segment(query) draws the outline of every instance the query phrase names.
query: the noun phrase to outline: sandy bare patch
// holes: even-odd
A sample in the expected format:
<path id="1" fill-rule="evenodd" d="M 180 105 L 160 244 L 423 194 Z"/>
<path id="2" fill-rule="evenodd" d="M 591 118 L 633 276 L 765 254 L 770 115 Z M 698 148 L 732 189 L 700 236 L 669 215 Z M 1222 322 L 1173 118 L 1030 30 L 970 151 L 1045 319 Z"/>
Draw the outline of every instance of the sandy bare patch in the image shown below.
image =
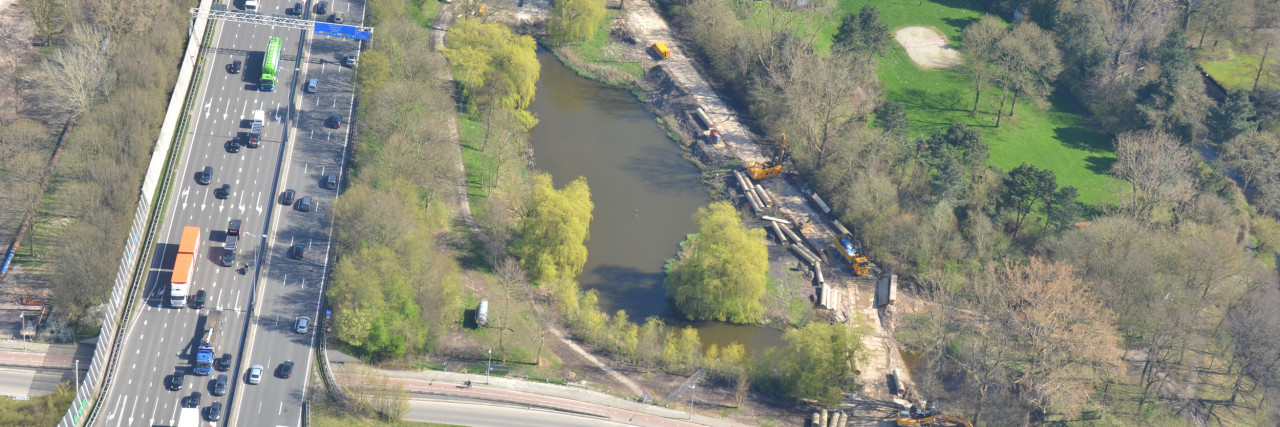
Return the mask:
<path id="1" fill-rule="evenodd" d="M 962 64 L 962 59 L 958 51 L 950 45 L 946 36 L 937 29 L 930 27 L 913 26 L 899 29 L 894 33 L 896 41 L 905 48 L 910 58 L 920 67 L 926 69 L 933 69 L 946 68 Z"/>

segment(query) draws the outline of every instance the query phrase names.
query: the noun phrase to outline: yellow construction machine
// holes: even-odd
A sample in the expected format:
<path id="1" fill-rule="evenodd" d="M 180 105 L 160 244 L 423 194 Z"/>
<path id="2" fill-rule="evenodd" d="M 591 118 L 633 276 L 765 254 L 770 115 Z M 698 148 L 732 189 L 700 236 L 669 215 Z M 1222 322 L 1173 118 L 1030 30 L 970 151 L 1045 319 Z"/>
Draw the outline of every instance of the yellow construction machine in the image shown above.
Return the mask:
<path id="1" fill-rule="evenodd" d="M 971 423 L 961 416 L 951 415 L 946 414 L 936 409 L 919 410 L 913 407 L 911 409 L 901 410 L 896 421 L 897 426 L 923 427 L 928 426 L 943 426 L 947 425 L 956 426 L 972 427 Z"/>
<path id="2" fill-rule="evenodd" d="M 778 176 L 782 174 L 783 165 L 786 153 L 786 135 L 783 133 L 780 150 L 777 155 L 772 160 L 765 162 L 749 162 L 746 167 L 748 175 L 753 179 L 758 181 Z"/>
<path id="3" fill-rule="evenodd" d="M 867 274 L 870 265 L 869 261 L 863 253 L 861 242 L 855 239 L 849 234 L 843 234 L 836 237 L 834 242 L 837 250 L 846 260 L 850 262 L 852 270 L 856 276 L 861 276 Z"/>

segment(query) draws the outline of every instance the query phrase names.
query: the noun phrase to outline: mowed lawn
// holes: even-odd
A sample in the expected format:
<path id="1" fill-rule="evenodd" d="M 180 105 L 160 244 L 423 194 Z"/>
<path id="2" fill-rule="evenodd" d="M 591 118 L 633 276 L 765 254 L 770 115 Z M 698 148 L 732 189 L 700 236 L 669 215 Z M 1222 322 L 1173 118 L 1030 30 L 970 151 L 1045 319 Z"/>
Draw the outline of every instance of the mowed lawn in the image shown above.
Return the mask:
<path id="1" fill-rule="evenodd" d="M 1055 172 L 1060 186 L 1073 185 L 1079 190 L 1081 202 L 1092 205 L 1115 200 L 1118 189 L 1125 188 L 1123 182 L 1106 175 L 1115 158 L 1110 140 L 1093 129 L 1084 117 L 1078 114 L 1066 97 L 1059 94 L 1051 98 L 1045 109 L 1020 100 L 1013 118 L 1006 116 L 999 129 L 994 127 L 1000 94 L 997 89 L 984 91 L 977 116 L 968 115 L 975 99 L 971 80 L 956 70 L 922 70 L 911 61 L 902 47 L 894 42 L 890 52 L 882 58 L 878 74 L 888 98 L 905 104 L 913 136 L 927 135 L 957 122 L 980 128 L 990 148 L 990 164 L 1007 171 L 1025 162 Z M 958 0 L 873 1 L 879 9 L 882 19 L 891 30 L 909 26 L 933 27 L 945 33 L 953 46 L 959 47 L 963 28 L 981 18 L 983 9 L 978 1 Z M 840 8 L 855 14 L 868 0 L 840 0 Z M 838 22 L 825 30 L 825 45 L 818 47 L 825 50 Z"/>

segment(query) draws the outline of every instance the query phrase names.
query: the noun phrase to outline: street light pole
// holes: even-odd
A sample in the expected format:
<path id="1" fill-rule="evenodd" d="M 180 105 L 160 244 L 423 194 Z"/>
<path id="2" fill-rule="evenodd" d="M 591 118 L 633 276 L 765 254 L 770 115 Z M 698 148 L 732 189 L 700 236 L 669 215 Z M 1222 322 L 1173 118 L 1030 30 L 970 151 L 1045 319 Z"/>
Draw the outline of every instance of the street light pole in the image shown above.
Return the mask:
<path id="1" fill-rule="evenodd" d="M 490 384 L 489 383 L 489 375 L 491 371 L 492 349 L 493 348 L 489 348 L 488 351 L 488 359 L 486 373 L 486 385 Z"/>
<path id="2" fill-rule="evenodd" d="M 694 405 L 694 401 L 696 394 L 696 384 L 690 384 L 691 394 L 691 401 L 689 411 L 689 419 L 692 419 Z"/>

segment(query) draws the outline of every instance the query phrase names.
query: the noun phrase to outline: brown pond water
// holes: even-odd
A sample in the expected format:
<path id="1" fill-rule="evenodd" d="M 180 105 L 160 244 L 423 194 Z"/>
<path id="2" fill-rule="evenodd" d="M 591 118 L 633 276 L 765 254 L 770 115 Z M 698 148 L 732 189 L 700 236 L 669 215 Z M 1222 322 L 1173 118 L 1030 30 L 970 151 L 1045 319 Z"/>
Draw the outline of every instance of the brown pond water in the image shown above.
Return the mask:
<path id="1" fill-rule="evenodd" d="M 558 188 L 580 176 L 586 177 L 595 207 L 586 246 L 589 254 L 580 282 L 584 289 L 598 289 L 603 311 L 626 310 L 632 321 L 639 322 L 650 316 L 661 316 L 669 326 L 689 325 L 670 304 L 663 283 L 663 263 L 675 253 L 686 234 L 696 232 L 691 215 L 711 200 L 695 166 L 681 157 L 681 149 L 667 137 L 665 131 L 631 94 L 578 76 L 549 53 L 540 51 L 541 77 L 531 109 L 540 122 L 531 135 L 538 170 L 549 172 Z M 691 323 L 698 329 L 704 344 L 725 345 L 736 340 L 754 351 L 780 345 L 782 332 L 771 328 L 708 322 Z"/>

